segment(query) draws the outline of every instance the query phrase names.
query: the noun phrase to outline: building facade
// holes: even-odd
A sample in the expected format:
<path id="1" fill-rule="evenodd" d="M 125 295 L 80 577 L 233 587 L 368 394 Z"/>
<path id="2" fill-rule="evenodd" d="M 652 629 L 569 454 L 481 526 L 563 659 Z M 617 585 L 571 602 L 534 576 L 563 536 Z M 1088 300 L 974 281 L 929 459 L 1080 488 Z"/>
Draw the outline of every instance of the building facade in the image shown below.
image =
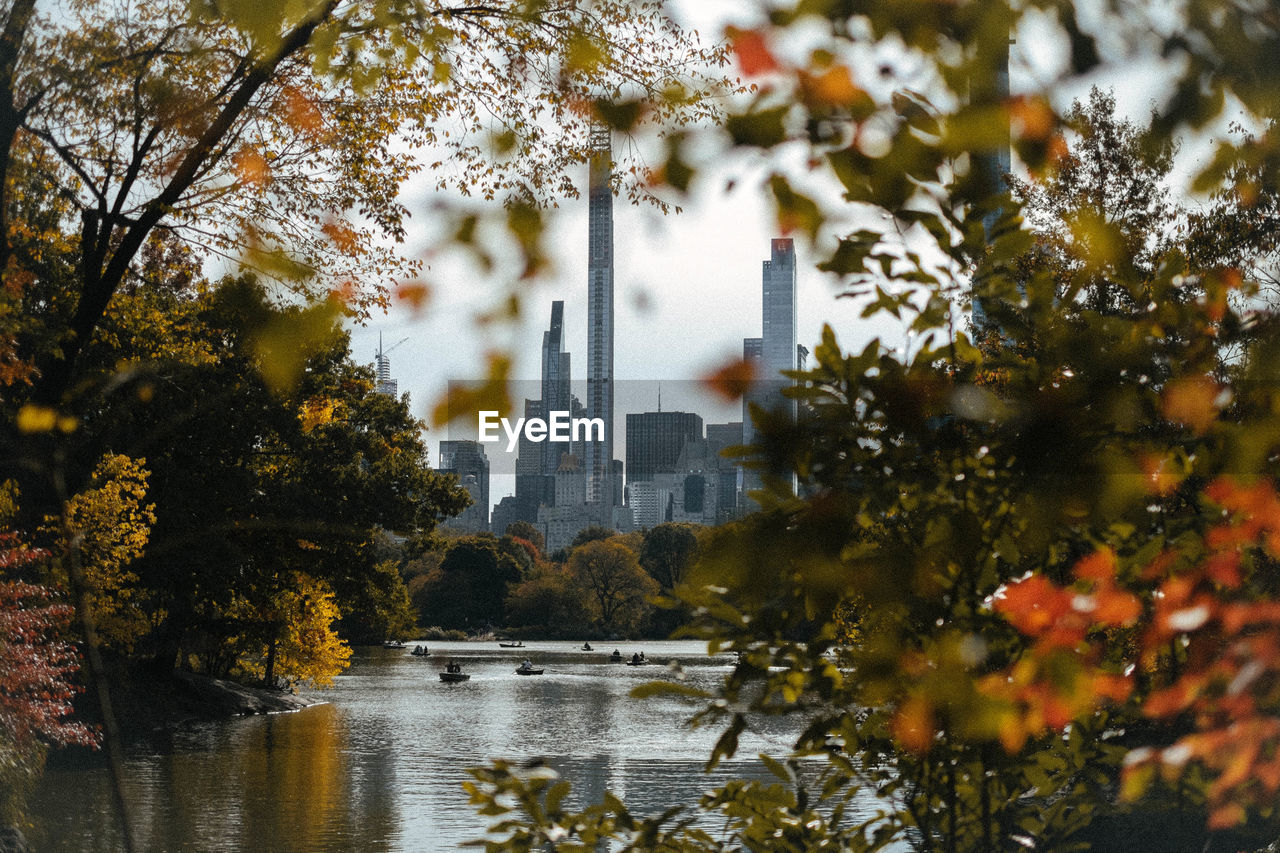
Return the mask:
<path id="1" fill-rule="evenodd" d="M 445 522 L 446 526 L 471 532 L 481 532 L 489 530 L 489 506 L 490 464 L 481 442 L 470 440 L 445 440 L 440 443 L 440 473 L 451 473 L 457 476 L 459 484 L 470 493 L 474 502 L 462 514 Z"/>
<path id="2" fill-rule="evenodd" d="M 678 460 L 686 442 L 702 438 L 703 425 L 702 418 L 695 413 L 681 412 L 647 412 L 626 415 L 626 470 L 629 482 L 651 481 L 660 472 L 675 472 Z"/>

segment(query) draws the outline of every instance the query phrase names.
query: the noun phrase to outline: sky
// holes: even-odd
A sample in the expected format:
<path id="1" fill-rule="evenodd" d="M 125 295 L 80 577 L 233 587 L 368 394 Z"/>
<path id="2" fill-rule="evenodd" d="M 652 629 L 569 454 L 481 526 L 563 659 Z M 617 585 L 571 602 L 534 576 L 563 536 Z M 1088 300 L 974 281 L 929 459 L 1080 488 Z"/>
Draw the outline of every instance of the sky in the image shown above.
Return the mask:
<path id="1" fill-rule="evenodd" d="M 616 456 L 623 459 L 622 430 L 626 412 L 657 409 L 656 384 L 666 382 L 662 409 L 693 408 L 678 398 L 677 389 L 741 354 L 742 338 L 761 335 L 761 262 L 769 257 L 769 240 L 778 235 L 761 185 L 768 171 L 755 161 L 727 159 L 697 183 L 679 215 L 614 200 L 615 299 L 615 375 L 618 382 L 636 381 L 637 392 L 655 399 L 616 407 Z M 547 325 L 552 300 L 564 299 L 567 349 L 572 353 L 574 381 L 584 379 L 586 355 L 586 296 L 587 202 L 584 194 L 555 210 L 551 219 L 552 273 L 524 293 L 522 319 L 508 329 L 481 328 L 474 320 L 503 293 L 503 283 L 489 281 L 462 256 L 435 256 L 426 275 L 434 291 L 428 308 L 417 314 L 398 308 L 351 329 L 354 359 L 371 363 L 381 338 L 401 393 L 408 391 L 414 415 L 425 419 L 450 380 L 480 378 L 487 349 L 505 348 L 515 356 L 514 377 L 533 380 L 539 373 L 541 334 Z M 825 323 L 833 326 L 844 348 L 860 350 L 874 337 L 891 347 L 903 344 L 904 328 L 891 318 L 862 319 L 854 301 L 834 298 L 838 283 L 813 268 L 817 253 L 797 236 L 797 340 L 811 349 Z M 1065 101 L 1086 95 L 1091 81 L 1114 88 L 1121 113 L 1139 115 L 1148 111 L 1162 89 L 1157 65 L 1129 62 L 1060 94 Z M 1064 49 L 1032 22 L 1018 37 L 1012 51 L 1012 91 L 1040 87 L 1060 70 Z M 688 0 L 675 6 L 676 19 L 713 38 L 728 23 L 751 26 L 755 21 L 742 18 L 742 5 L 726 0 Z M 407 249 L 426 252 L 432 202 L 432 175 L 421 174 L 405 188 L 403 196 L 414 217 Z M 740 406 L 714 411 L 708 405 L 696 407 L 708 421 L 740 419 Z M 515 490 L 513 477 L 495 477 L 489 492 L 494 503 Z M 448 432 L 436 429 L 428 435 L 433 464 L 438 463 L 438 443 Z M 585 190 L 586 167 L 576 179 Z"/>

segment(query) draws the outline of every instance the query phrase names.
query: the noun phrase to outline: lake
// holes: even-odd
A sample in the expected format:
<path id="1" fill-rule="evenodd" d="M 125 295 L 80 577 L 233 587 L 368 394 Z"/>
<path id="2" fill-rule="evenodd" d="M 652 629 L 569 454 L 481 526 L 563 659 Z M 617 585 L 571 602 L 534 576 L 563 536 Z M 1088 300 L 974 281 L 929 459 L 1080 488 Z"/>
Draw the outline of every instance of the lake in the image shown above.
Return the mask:
<path id="1" fill-rule="evenodd" d="M 699 705 L 681 698 L 632 699 L 628 691 L 647 680 L 678 678 L 677 671 L 660 663 L 678 661 L 686 683 L 710 688 L 731 670 L 732 656 L 708 657 L 704 644 L 685 640 L 618 644 L 625 656 L 642 649 L 654 665 L 634 667 L 608 662 L 614 643 L 587 653 L 564 641 L 529 642 L 524 649 L 500 649 L 496 642 L 429 643 L 431 658 L 412 657 L 408 650 L 359 649 L 333 689 L 313 692 L 328 703 L 296 713 L 235 719 L 186 727 L 150 744 L 131 747 L 126 764 L 127 788 L 142 849 L 172 851 L 423 851 L 456 849 L 462 842 L 483 837 L 489 819 L 474 814 L 461 787 L 469 768 L 496 758 L 520 760 L 542 757 L 574 784 L 571 806 L 597 801 L 607 789 L 624 800 L 635 814 L 652 815 L 677 802 L 695 802 L 699 793 L 732 777 L 772 778 L 755 757 L 758 752 L 784 755 L 796 724 L 774 719 L 764 720 L 740 740 L 739 756 L 708 776 L 701 772 L 719 729 L 690 729 L 683 723 Z M 30 806 L 35 824 L 27 834 L 36 850 L 114 851 L 120 847 L 103 767 L 49 770 Z M 460 684 L 442 684 L 437 675 L 448 659 L 461 663 L 472 679 Z M 543 676 L 517 676 L 513 669 L 526 656 L 547 670 Z"/>

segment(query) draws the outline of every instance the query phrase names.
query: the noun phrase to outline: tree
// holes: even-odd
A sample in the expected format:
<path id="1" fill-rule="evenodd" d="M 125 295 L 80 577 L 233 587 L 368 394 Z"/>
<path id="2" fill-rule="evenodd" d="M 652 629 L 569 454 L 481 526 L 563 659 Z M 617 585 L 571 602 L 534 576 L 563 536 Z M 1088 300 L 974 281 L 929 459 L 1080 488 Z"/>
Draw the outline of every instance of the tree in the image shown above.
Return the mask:
<path id="1" fill-rule="evenodd" d="M 589 629 L 591 619 L 586 606 L 584 593 L 564 565 L 556 563 L 540 563 L 517 584 L 513 585 L 505 605 L 507 622 L 512 628 L 529 635 L 562 638 L 582 637 Z"/>
<path id="2" fill-rule="evenodd" d="M 75 679 L 79 669 L 76 651 L 68 636 L 74 609 L 59 600 L 56 589 L 28 582 L 43 571 L 50 553 L 31 547 L 16 530 L 6 529 L 0 532 L 0 821 L 13 822 L 22 812 L 23 798 L 39 779 L 46 745 L 96 745 L 99 736 L 82 723 L 70 718 L 72 699 L 81 690 Z M 15 510 L 16 493 L 10 483 L 0 484 L 0 518 L 7 526 Z"/>
<path id="3" fill-rule="evenodd" d="M 508 525 L 506 530 L 502 532 L 504 536 L 509 536 L 516 539 L 522 539 L 532 544 L 540 555 L 545 551 L 545 538 L 540 530 L 528 521 L 518 520 Z"/>
<path id="4" fill-rule="evenodd" d="M 80 232 L 72 308 L 59 349 L 42 352 L 34 399 L 43 406 L 58 405 L 77 379 L 77 361 L 149 238 L 159 228 L 180 235 L 205 251 L 235 256 L 298 285 L 322 270 L 319 291 L 342 286 L 355 311 L 386 303 L 390 285 L 416 273 L 421 265 L 386 247 L 402 239 L 405 209 L 396 199 L 398 184 L 421 164 L 392 145 L 441 147 L 457 170 L 440 173 L 439 182 L 492 197 L 503 194 L 527 211 L 512 231 L 526 230 L 539 197 L 572 190 L 563 167 L 585 161 L 591 101 L 605 94 L 629 100 L 622 112 L 605 112 L 626 131 L 644 114 L 677 124 L 704 113 L 700 72 L 718 57 L 675 28 L 657 7 L 638 10 L 619 2 L 541 5 L 499 2 L 459 7 L 394 2 L 374 10 L 327 0 L 288 12 L 243 8 L 189 10 L 176 2 L 123 11 L 97 3 L 78 7 L 57 23 L 34 17 L 34 0 L 14 0 L 4 12 L 0 69 L 0 186 L 9 194 L 18 169 L 38 168 L 69 203 Z M 7 204 L 0 208 L 0 272 L 15 277 Z M 540 263 L 535 240 L 525 242 L 531 269 Z"/>
<path id="5" fill-rule="evenodd" d="M 148 473 L 144 460 L 135 460 L 123 455 L 108 455 L 95 467 L 88 489 L 74 496 L 67 504 L 66 518 L 76 542 L 67 542 L 65 534 L 55 527 L 51 528 L 59 553 L 75 548 L 85 568 L 84 573 L 97 630 L 105 644 L 119 651 L 128 652 L 136 639 L 149 629 L 149 620 L 143 607 L 146 591 L 139 586 L 139 576 L 132 571 L 131 563 L 142 555 L 155 520 L 154 505 L 145 503 Z M 64 587 L 69 579 L 60 576 L 56 582 Z"/>
<path id="6" fill-rule="evenodd" d="M 568 571 L 585 596 L 588 612 L 597 630 L 608 633 L 627 633 L 636 631 L 643 623 L 651 609 L 650 598 L 658 592 L 657 583 L 643 571 L 634 553 L 622 543 L 606 539 L 595 539 L 574 548 L 567 564 Z"/>
<path id="7" fill-rule="evenodd" d="M 508 595 L 508 586 L 520 580 L 518 564 L 500 549 L 497 541 L 489 536 L 468 536 L 456 539 L 448 544 L 438 568 L 429 573 L 419 596 L 425 603 L 420 616 L 421 624 L 462 629 L 475 629 L 485 625 L 498 626 L 505 624 L 504 604 Z"/>
<path id="8" fill-rule="evenodd" d="M 346 668 L 352 651 L 335 632 L 339 610 L 334 594 L 326 584 L 302 573 L 292 577 L 275 598 L 264 607 L 243 603 L 251 611 L 240 615 L 238 621 L 246 624 L 250 630 L 234 641 L 239 651 L 238 666 L 273 687 L 280 677 L 291 685 L 296 682 L 306 682 L 316 686 L 330 686 L 334 676 Z"/>
<path id="9" fill-rule="evenodd" d="M 617 531 L 600 525 L 590 525 L 578 531 L 567 550 L 571 553 L 579 547 L 590 542 L 607 540 L 617 535 Z"/>
<path id="10" fill-rule="evenodd" d="M 668 522 L 645 531 L 639 556 L 640 564 L 650 576 L 656 580 L 664 591 L 669 591 L 683 583 L 686 571 L 696 555 L 698 545 L 696 525 Z"/>

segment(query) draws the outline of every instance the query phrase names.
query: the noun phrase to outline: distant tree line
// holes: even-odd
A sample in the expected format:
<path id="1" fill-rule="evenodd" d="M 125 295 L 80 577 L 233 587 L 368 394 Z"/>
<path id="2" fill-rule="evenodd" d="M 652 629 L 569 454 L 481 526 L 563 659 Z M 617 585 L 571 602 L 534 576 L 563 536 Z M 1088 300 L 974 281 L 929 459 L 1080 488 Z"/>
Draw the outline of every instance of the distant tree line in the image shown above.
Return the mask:
<path id="1" fill-rule="evenodd" d="M 420 544 L 407 546 L 402 569 L 420 628 L 470 632 L 495 630 L 527 637 L 555 637 L 668 636 L 688 619 L 688 613 L 671 599 L 664 609 L 659 602 L 672 593 L 697 554 L 707 529 L 684 523 L 666 523 L 642 532 L 620 533 L 599 526 L 583 529 L 569 547 L 545 556 L 543 536 L 528 522 L 515 522 L 501 537 L 489 534 L 450 536 L 445 531 Z"/>

